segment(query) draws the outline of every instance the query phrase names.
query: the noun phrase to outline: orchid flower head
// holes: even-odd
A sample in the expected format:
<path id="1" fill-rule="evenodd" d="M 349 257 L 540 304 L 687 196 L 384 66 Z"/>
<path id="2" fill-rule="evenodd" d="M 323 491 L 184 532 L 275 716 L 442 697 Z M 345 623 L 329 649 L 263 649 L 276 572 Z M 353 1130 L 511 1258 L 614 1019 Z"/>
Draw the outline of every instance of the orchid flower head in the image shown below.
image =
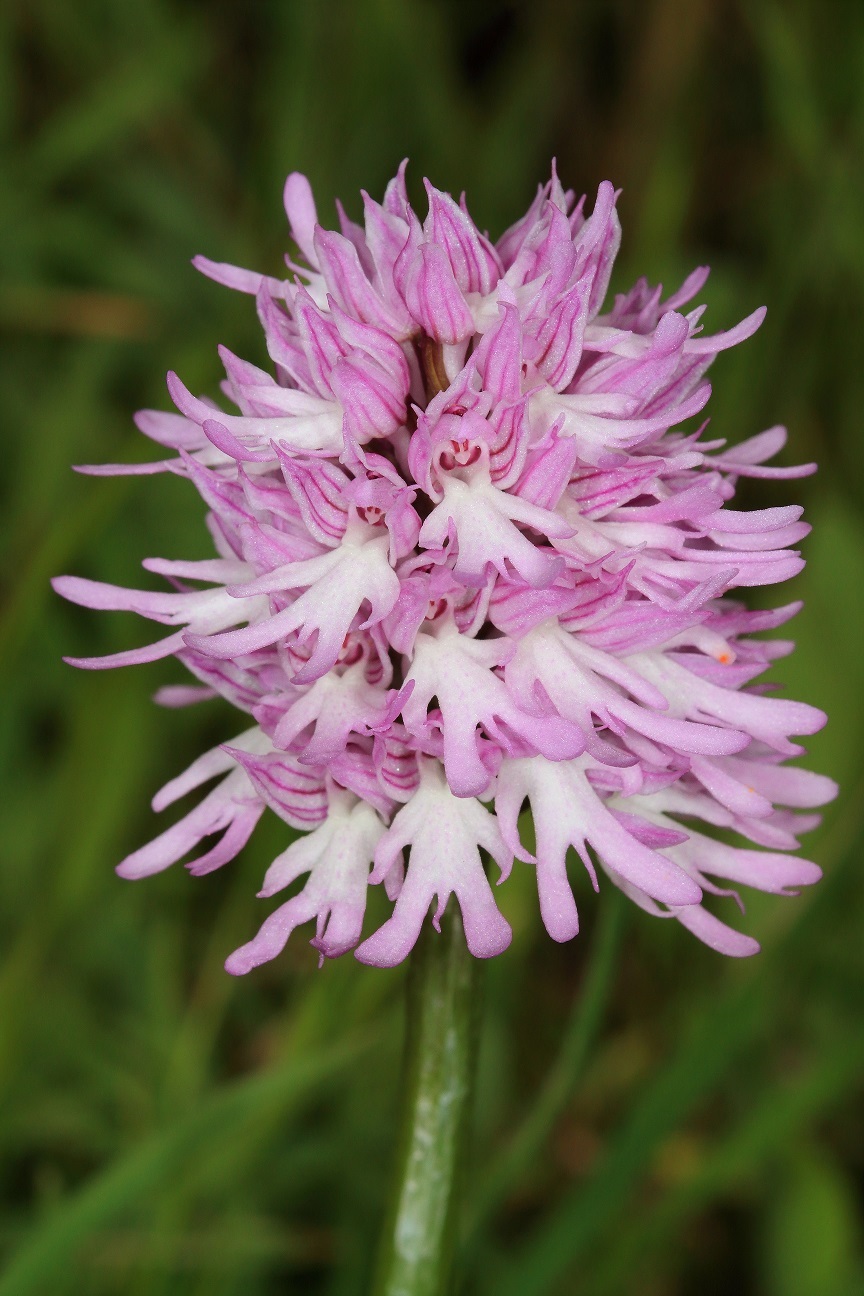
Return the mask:
<path id="1" fill-rule="evenodd" d="M 136 422 L 163 456 L 150 465 L 84 469 L 102 475 L 169 471 L 186 479 L 205 501 L 215 556 L 204 561 L 146 560 L 145 569 L 171 583 L 167 591 L 127 589 L 66 575 L 53 582 L 61 596 L 91 609 L 136 611 L 169 631 L 141 649 L 73 662 L 91 670 L 175 657 L 194 680 L 160 689 L 156 701 L 178 707 L 221 697 L 250 716 L 251 726 L 171 780 L 153 801 L 156 811 L 218 778 L 194 809 L 119 865 L 121 876 L 137 879 L 173 865 L 214 837 L 186 867 L 199 876 L 233 860 L 268 807 L 286 824 L 287 846 L 266 872 L 261 899 L 297 886 L 225 965 L 239 975 L 277 956 L 296 927 L 313 924 L 312 943 L 322 960 L 354 951 L 362 963 L 390 966 L 406 958 L 427 921 L 437 926 L 447 904 L 460 906 L 468 948 L 481 959 L 502 953 L 513 935 L 496 899 L 513 866 L 535 868 L 542 921 L 556 942 L 578 934 L 578 893 L 614 884 L 650 914 L 675 919 L 706 944 L 732 957 L 754 953 L 757 942 L 720 920 L 711 906 L 743 885 L 787 895 L 819 879 L 819 867 L 792 853 L 835 785 L 790 763 L 826 717 L 756 681 L 792 644 L 760 637 L 797 610 L 750 611 L 734 591 L 782 583 L 800 571 L 801 509 L 785 505 L 744 512 L 732 507 L 739 477 L 786 480 L 815 469 L 770 466 L 787 434 L 774 427 L 730 448 L 693 424 L 711 395 L 705 375 L 717 353 L 746 340 L 763 321 L 762 308 L 725 333 L 706 334 L 693 299 L 708 278 L 703 266 L 669 297 L 646 281 L 606 301 L 621 234 L 615 187 L 603 181 L 592 204 L 564 189 L 554 169 L 525 214 L 493 244 L 460 202 L 426 182 L 426 216 L 410 206 L 403 164 L 380 203 L 364 194 L 364 224 L 322 225 L 307 178 L 289 175 L 283 197 L 294 250 L 286 278 L 195 258 L 204 275 L 254 298 L 270 365 L 261 369 L 221 347 L 224 407 L 167 376 L 174 412 L 142 411 Z M 368 887 L 381 886 L 393 908 L 378 930 L 365 930 Z"/>

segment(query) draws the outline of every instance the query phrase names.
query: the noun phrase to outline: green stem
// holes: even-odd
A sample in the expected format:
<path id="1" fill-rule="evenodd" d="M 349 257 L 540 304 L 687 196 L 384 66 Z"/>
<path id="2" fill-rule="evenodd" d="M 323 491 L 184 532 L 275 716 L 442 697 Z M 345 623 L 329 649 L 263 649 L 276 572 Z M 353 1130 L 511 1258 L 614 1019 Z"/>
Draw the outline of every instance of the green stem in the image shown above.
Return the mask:
<path id="1" fill-rule="evenodd" d="M 409 968 L 402 1127 L 395 1171 L 393 1199 L 382 1241 L 374 1296 L 445 1296 L 450 1290 L 461 1161 L 465 1146 L 476 1049 L 476 961 L 468 952 L 458 911 L 445 914 L 440 935 L 427 925 L 412 954 Z"/>

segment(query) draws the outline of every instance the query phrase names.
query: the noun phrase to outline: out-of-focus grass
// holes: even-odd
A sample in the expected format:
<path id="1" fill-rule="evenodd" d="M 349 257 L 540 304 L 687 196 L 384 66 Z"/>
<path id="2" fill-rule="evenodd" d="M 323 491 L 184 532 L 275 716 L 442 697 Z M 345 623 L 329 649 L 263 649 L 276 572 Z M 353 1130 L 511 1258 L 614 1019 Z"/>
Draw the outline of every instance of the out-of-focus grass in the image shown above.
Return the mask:
<path id="1" fill-rule="evenodd" d="M 833 723 L 811 743 L 814 765 L 842 779 L 847 793 L 806 848 L 829 875 L 813 897 L 752 904 L 748 923 L 767 951 L 745 967 L 726 965 L 670 925 L 629 917 L 607 1019 L 581 1068 L 559 1040 L 583 979 L 599 906 L 582 883 L 586 936 L 561 949 L 541 937 L 527 868 L 509 886 L 515 945 L 488 970 L 474 1161 L 477 1200 L 500 1203 L 465 1242 L 466 1291 L 493 1294 L 854 1296 L 864 1291 L 860 1205 L 864 1180 L 864 891 L 859 876 L 864 796 L 864 527 L 862 309 L 864 294 L 864 9 L 845 0 L 640 0 L 459 5 L 455 0 L 330 0 L 238 6 L 158 0 L 13 0 L 0 11 L 0 405 L 4 418 L 1 756 L 4 787 L 0 900 L 6 954 L 0 978 L 0 1239 L 6 1266 L 0 1292 L 237 1296 L 286 1290 L 348 1296 L 365 1291 L 384 1186 L 398 1081 L 401 976 L 338 963 L 319 972 L 301 934 L 281 960 L 239 984 L 222 973 L 223 956 L 255 926 L 257 880 L 282 839 L 273 822 L 226 874 L 195 882 L 178 870 L 134 887 L 116 880 L 110 865 L 154 831 L 147 798 L 196 752 L 235 733 L 228 708 L 159 713 L 149 694 L 176 676 L 170 664 L 97 677 L 71 673 L 59 655 L 128 647 L 148 631 L 128 618 L 85 614 L 50 597 L 47 577 L 64 569 L 134 584 L 140 557 L 204 555 L 201 507 L 177 480 L 96 482 L 72 476 L 69 463 L 147 457 L 129 416 L 140 405 L 167 406 L 162 377 L 173 366 L 192 387 L 215 389 L 217 340 L 261 360 L 252 304 L 196 277 L 187 263 L 194 251 L 277 272 L 285 242 L 278 203 L 285 172 L 306 169 L 326 214 L 337 192 L 356 216 L 361 185 L 376 193 L 407 153 L 415 193 L 422 175 L 460 191 L 494 233 L 518 216 L 555 153 L 566 182 L 590 190 L 607 174 L 624 189 L 621 284 L 643 272 L 672 284 L 697 262 L 711 262 L 709 324 L 721 328 L 766 301 L 770 316 L 758 337 L 714 366 L 713 429 L 734 441 L 780 419 L 793 430 L 789 460 L 819 459 L 819 478 L 793 486 L 816 527 L 794 595 L 807 600 L 782 677 L 792 692 L 830 710 Z M 531 1163 L 506 1153 L 539 1092 L 553 1124 Z M 788 500 L 789 485 L 747 490 L 749 506 Z M 575 1085 L 567 1100 L 541 1087 L 553 1067 Z"/>

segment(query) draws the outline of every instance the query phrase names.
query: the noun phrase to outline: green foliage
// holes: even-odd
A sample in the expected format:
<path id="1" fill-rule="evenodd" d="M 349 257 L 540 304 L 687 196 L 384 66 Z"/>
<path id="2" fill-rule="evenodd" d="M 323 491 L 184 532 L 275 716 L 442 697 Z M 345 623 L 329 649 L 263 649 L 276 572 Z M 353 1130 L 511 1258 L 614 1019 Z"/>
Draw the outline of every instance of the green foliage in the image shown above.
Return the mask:
<path id="1" fill-rule="evenodd" d="M 129 416 L 139 406 L 168 406 L 162 376 L 172 366 L 192 388 L 216 392 L 216 342 L 263 360 L 252 303 L 199 278 L 187 264 L 195 252 L 277 273 L 286 242 L 278 197 L 288 169 L 307 170 L 328 219 L 337 193 L 356 218 L 360 186 L 377 193 L 407 153 L 414 194 L 423 175 L 459 192 L 494 234 L 521 213 L 554 152 L 566 182 L 590 192 L 605 175 L 621 185 L 625 238 L 619 285 L 642 273 L 671 284 L 699 261 L 711 262 L 708 326 L 724 327 L 765 301 L 769 318 L 757 338 L 716 363 L 712 430 L 734 441 L 779 420 L 792 430 L 787 462 L 819 459 L 817 479 L 747 488 L 747 507 L 802 499 L 815 526 L 807 571 L 788 595 L 806 600 L 780 678 L 793 694 L 830 710 L 833 724 L 812 742 L 813 765 L 842 779 L 846 793 L 805 849 L 827 872 L 811 897 L 751 902 L 746 923 L 766 949 L 745 967 L 723 963 L 679 930 L 632 912 L 621 935 L 610 901 L 576 878 L 586 935 L 559 949 L 540 932 L 529 869 L 519 865 L 504 902 L 517 934 L 510 952 L 485 970 L 485 1019 L 478 1084 L 472 1208 L 461 1253 L 467 1290 L 480 1296 L 863 1296 L 861 1202 L 864 1179 L 864 900 L 858 866 L 864 832 L 864 490 L 862 324 L 864 293 L 864 10 L 851 0 L 596 0 L 489 0 L 467 7 L 454 0 L 261 0 L 251 7 L 189 0 L 10 0 L 0 10 L 0 398 L 3 420 L 0 765 L 3 769 L 0 1015 L 0 1295 L 161 1296 L 358 1296 L 368 1290 L 393 1147 L 401 1038 L 401 977 L 341 962 L 320 971 L 300 932 L 281 960 L 237 984 L 221 964 L 260 919 L 259 877 L 285 839 L 273 821 L 225 874 L 195 881 L 178 869 L 136 886 L 115 879 L 111 865 L 157 830 L 147 799 L 204 747 L 231 738 L 241 726 L 225 707 L 162 713 L 149 700 L 158 685 L 179 679 L 171 663 L 99 677 L 71 673 L 59 656 L 127 648 L 149 632 L 130 617 L 86 614 L 51 597 L 48 576 L 65 570 L 134 585 L 141 557 L 206 554 L 201 508 L 179 480 L 93 481 L 71 475 L 70 463 L 148 458 Z"/>
<path id="2" fill-rule="evenodd" d="M 835 1159 L 812 1151 L 802 1137 L 790 1157 L 784 1158 L 773 1201 L 769 1205 L 765 1244 L 765 1288 L 768 1296 L 853 1296 L 864 1291 L 864 1274 L 860 1259 L 860 1213 L 854 1186 Z"/>

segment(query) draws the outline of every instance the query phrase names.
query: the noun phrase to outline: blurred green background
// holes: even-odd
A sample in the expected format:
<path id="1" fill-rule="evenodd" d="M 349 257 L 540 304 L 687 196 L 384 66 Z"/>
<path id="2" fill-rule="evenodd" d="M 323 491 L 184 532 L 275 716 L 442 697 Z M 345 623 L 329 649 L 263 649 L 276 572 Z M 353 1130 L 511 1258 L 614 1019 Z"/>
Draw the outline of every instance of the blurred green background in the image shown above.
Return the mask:
<path id="1" fill-rule="evenodd" d="M 782 666 L 783 685 L 833 716 L 812 745 L 812 766 L 841 779 L 845 792 L 804 851 L 825 866 L 826 881 L 800 900 L 754 899 L 745 922 L 765 951 L 745 965 L 722 962 L 674 924 L 657 923 L 578 882 L 585 934 L 558 948 L 540 931 L 531 870 L 518 864 L 504 900 L 517 934 L 510 952 L 485 970 L 485 1013 L 462 1269 L 471 1296 L 853 1296 L 864 1291 L 864 886 L 860 877 L 864 796 L 864 461 L 860 425 L 864 396 L 864 8 L 859 0 L 536 0 L 509 4 L 452 0 L 315 0 L 237 5 L 224 0 L 7 0 L 0 10 L 0 407 L 3 411 L 2 816 L 0 1027 L 0 1296 L 265 1296 L 278 1292 L 355 1296 L 367 1290 L 394 1131 L 402 1028 L 402 975 L 339 962 L 320 971 L 301 931 L 280 960 L 239 983 L 222 973 L 222 958 L 255 929 L 263 911 L 253 894 L 284 833 L 273 817 L 234 866 L 197 882 L 178 869 L 136 886 L 116 880 L 111 865 L 156 832 L 148 797 L 200 751 L 244 727 L 220 704 L 172 714 L 151 705 L 154 688 L 180 678 L 172 663 L 92 676 L 62 666 L 61 653 L 108 652 L 144 641 L 152 626 L 70 607 L 49 594 L 48 577 L 64 570 L 136 585 L 142 556 L 205 556 L 201 506 L 177 479 L 94 481 L 72 475 L 69 463 L 154 457 L 130 421 L 139 406 L 168 407 L 163 373 L 175 367 L 190 387 L 216 393 L 218 341 L 263 362 L 252 302 L 196 276 L 188 260 L 196 252 L 278 274 L 287 241 L 279 196 L 287 170 L 307 171 L 328 221 L 338 194 L 356 219 L 361 185 L 377 195 L 407 153 L 415 196 L 425 173 L 441 188 L 466 190 L 473 214 L 496 235 L 522 212 L 556 153 L 565 183 L 591 194 L 607 175 L 623 188 L 619 288 L 642 272 L 673 287 L 695 263 L 710 262 L 708 323 L 713 332 L 767 302 L 768 320 L 756 338 L 715 364 L 712 431 L 736 441 L 780 420 L 792 429 L 787 461 L 820 460 L 818 478 L 746 488 L 745 506 L 803 500 L 812 524 L 796 655 Z"/>

